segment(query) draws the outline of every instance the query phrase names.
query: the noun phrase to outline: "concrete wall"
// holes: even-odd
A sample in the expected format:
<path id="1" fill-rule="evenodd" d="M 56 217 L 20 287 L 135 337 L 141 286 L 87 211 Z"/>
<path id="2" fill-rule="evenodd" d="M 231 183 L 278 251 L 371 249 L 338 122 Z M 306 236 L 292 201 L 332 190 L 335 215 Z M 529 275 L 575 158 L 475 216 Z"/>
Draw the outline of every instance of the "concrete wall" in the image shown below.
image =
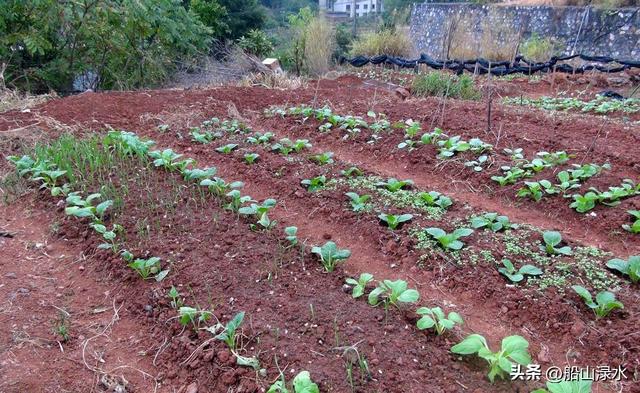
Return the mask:
<path id="1" fill-rule="evenodd" d="M 640 8 L 604 9 L 580 7 L 524 6 L 512 6 L 439 3 L 414 4 L 411 15 L 410 32 L 416 48 L 419 52 L 440 58 L 446 53 L 446 38 L 451 30 L 452 21 L 464 19 L 473 30 L 473 39 L 486 40 L 488 36 L 482 31 L 491 28 L 501 29 L 502 35 L 526 38 L 535 33 L 542 37 L 553 37 L 561 54 L 570 54 L 575 47 L 575 53 L 583 53 L 591 55 L 604 55 L 621 58 L 640 59 Z M 581 34 L 576 42 L 579 29 Z M 500 37 L 496 33 L 490 37 Z"/>

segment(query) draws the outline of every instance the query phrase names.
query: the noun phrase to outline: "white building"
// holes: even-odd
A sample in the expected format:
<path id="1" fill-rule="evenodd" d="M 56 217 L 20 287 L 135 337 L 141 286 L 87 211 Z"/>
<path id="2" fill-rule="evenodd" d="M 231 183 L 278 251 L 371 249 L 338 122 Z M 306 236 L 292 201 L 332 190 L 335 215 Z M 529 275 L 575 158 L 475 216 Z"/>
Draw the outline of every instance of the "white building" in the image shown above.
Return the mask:
<path id="1" fill-rule="evenodd" d="M 355 12 L 359 17 L 370 13 L 383 12 L 383 7 L 382 0 L 319 0 L 319 8 L 330 12 L 339 13 L 344 13 L 349 14 L 350 17 L 353 17 Z"/>

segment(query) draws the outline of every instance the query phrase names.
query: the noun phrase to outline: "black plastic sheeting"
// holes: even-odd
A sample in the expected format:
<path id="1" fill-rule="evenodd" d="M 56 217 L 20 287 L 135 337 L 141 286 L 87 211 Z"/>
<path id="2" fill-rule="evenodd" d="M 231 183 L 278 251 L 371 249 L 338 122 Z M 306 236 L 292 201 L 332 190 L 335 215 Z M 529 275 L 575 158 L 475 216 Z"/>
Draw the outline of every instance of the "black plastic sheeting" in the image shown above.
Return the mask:
<path id="1" fill-rule="evenodd" d="M 494 62 L 481 58 L 469 60 L 436 60 L 425 54 L 421 54 L 420 58 L 413 60 L 409 60 L 397 57 L 382 55 L 373 57 L 359 56 L 349 59 L 340 57 L 340 64 L 347 63 L 355 67 L 362 67 L 370 63 L 375 65 L 384 64 L 397 66 L 401 68 L 417 68 L 419 64 L 424 64 L 434 69 L 448 69 L 460 74 L 466 71 L 478 74 L 490 74 L 500 76 L 518 73 L 529 74 L 540 72 L 558 72 L 576 74 L 581 74 L 593 70 L 608 73 L 617 73 L 632 68 L 640 68 L 640 61 L 622 60 L 604 56 L 590 56 L 581 54 L 559 57 L 554 56 L 548 61 L 543 63 L 531 62 L 520 55 L 516 57 L 513 63 L 506 61 Z M 591 64 L 576 67 L 558 62 L 574 59 L 578 57 L 587 62 L 606 64 L 615 62 L 622 66 L 613 67 Z"/>

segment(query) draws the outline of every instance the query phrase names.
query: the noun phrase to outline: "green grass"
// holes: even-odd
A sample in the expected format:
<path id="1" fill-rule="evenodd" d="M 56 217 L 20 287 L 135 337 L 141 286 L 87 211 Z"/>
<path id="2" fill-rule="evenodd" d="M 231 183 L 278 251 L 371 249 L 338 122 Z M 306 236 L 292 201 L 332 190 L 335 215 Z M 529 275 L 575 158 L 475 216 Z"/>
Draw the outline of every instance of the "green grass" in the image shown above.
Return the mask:
<path id="1" fill-rule="evenodd" d="M 467 75 L 458 76 L 442 72 L 431 72 L 427 74 L 418 76 L 414 79 L 412 86 L 412 93 L 417 96 L 423 97 L 432 96 L 470 100 L 479 100 L 482 96 L 481 92 L 476 88 L 474 79 Z"/>

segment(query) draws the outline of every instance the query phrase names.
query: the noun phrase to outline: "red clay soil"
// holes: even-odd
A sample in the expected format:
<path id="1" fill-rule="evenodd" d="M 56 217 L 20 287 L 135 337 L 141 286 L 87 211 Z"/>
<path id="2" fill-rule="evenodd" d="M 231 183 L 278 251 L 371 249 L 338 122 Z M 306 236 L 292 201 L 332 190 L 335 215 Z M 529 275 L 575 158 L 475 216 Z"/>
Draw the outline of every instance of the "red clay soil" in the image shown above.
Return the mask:
<path id="1" fill-rule="evenodd" d="M 139 331 L 146 356 L 134 360 L 140 349 L 124 348 L 120 365 L 138 361 L 144 371 L 154 361 L 161 378 L 160 389 L 177 390 L 194 382 L 203 391 L 253 391 L 278 378 L 275 357 L 290 379 L 294 371 L 309 369 L 323 391 L 349 391 L 340 351 L 332 348 L 358 343 L 370 364 L 373 380 L 356 382 L 356 392 L 461 392 L 530 391 L 521 384 L 500 383 L 490 386 L 484 377 L 484 363 L 474 360 L 457 361 L 447 350 L 460 337 L 438 338 L 411 328 L 417 318 L 412 312 L 390 312 L 386 324 L 384 312 L 352 299 L 340 290 L 345 276 L 368 270 L 378 278 L 403 278 L 420 290 L 424 304 L 439 304 L 457 310 L 465 316 L 465 330 L 485 334 L 494 348 L 504 335 L 521 334 L 531 341 L 534 360 L 544 365 L 624 365 L 637 373 L 640 363 L 637 341 L 638 299 L 637 289 L 624 287 L 619 296 L 627 308 L 604 322 L 595 323 L 575 295 L 561 296 L 552 289 L 538 295 L 505 284 L 493 265 L 480 263 L 472 269 L 436 264 L 418 269 L 418 254 L 406 227 L 395 235 L 371 218 L 363 218 L 345 210 L 342 187 L 313 196 L 299 186 L 299 181 L 326 172 L 335 174 L 352 162 L 372 175 L 413 179 L 419 189 L 436 190 L 452 197 L 455 203 L 446 219 L 462 219 L 472 211 L 497 211 L 517 222 L 561 231 L 571 245 L 593 245 L 623 257 L 640 254 L 640 240 L 621 230 L 628 209 L 640 208 L 638 197 L 629 198 L 616 208 L 597 207 L 594 216 L 576 214 L 561 197 L 545 198 L 539 204 L 514 198 L 518 186 L 499 187 L 489 179 L 509 158 L 496 153 L 492 166 L 481 173 L 471 172 L 460 159 L 439 166 L 435 148 L 427 146 L 408 153 L 395 147 L 404 138 L 396 132 L 372 146 L 363 139 L 344 141 L 338 132 L 321 134 L 311 119 L 303 124 L 292 118 L 265 118 L 261 112 L 270 105 L 329 104 L 337 113 L 362 115 L 370 109 L 387 114 L 391 121 L 413 118 L 427 127 L 439 126 L 449 134 L 480 138 L 495 145 L 495 149 L 522 147 L 529 159 L 538 151 L 566 151 L 576 156 L 571 162 L 611 163 L 612 169 L 586 182 L 585 187 L 618 185 L 623 178 L 640 179 L 640 128 L 598 116 L 582 115 L 551 115 L 541 111 L 494 105 L 491 132 L 486 132 L 486 104 L 451 100 L 413 99 L 402 101 L 383 89 L 372 89 L 350 76 L 304 89 L 285 91 L 256 88 L 224 88 L 196 91 L 162 91 L 85 94 L 49 102 L 26 113 L 0 113 L 0 129 L 11 137 L 32 124 L 58 134 L 58 122 L 81 132 L 112 127 L 135 131 L 198 160 L 200 166 L 215 165 L 224 179 L 245 181 L 245 192 L 257 199 L 273 197 L 279 201 L 273 216 L 284 225 L 298 225 L 301 236 L 314 245 L 331 238 L 354 253 L 339 273 L 330 276 L 318 272 L 316 260 L 283 251 L 275 238 L 250 231 L 247 222 L 239 221 L 207 201 L 196 211 L 185 199 L 179 214 L 167 214 L 156 234 L 142 240 L 133 228 L 145 212 L 134 207 L 121 217 L 131 243 L 151 247 L 154 253 L 170 256 L 175 263 L 169 278 L 159 286 L 142 282 L 116 258 L 94 253 L 97 240 L 87 236 L 76 221 L 53 215 L 43 222 L 61 221 L 59 232 L 53 239 L 87 255 L 85 270 L 61 269 L 69 286 L 79 275 L 104 280 L 100 284 L 122 288 L 124 305 L 113 333 L 121 338 Z M 189 141 L 188 128 L 211 116 L 244 118 L 255 130 L 272 130 L 280 137 L 310 138 L 315 152 L 334 151 L 336 164 L 325 170 L 297 157 L 291 161 L 265 151 L 259 163 L 249 168 L 241 159 L 247 146 L 227 157 Z M 219 342 L 212 342 L 185 366 L 182 362 L 211 334 L 180 329 L 165 294 L 173 283 L 193 304 L 211 305 L 217 318 L 225 322 L 238 310 L 247 310 L 245 355 L 259 353 L 267 378 L 233 365 L 233 359 Z M 70 376 L 58 378 L 71 391 L 78 378 L 92 384 L 96 374 L 76 363 Z M 139 381 L 140 372 L 130 371 L 127 375 L 132 391 L 150 391 L 148 381 Z M 479 244 L 475 237 L 468 242 L 501 255 L 505 252 L 494 244 Z M 138 329 L 126 332 L 127 319 L 143 321 Z M 76 312 L 82 324 L 91 324 L 96 316 Z M 632 379 L 621 386 L 625 392 L 639 391 Z M 20 144 L 5 144 L 4 154 L 17 153 Z M 54 200 L 41 200 L 35 208 L 52 209 Z M 51 379 L 42 378 L 34 391 L 44 391 Z M 157 133 L 159 124 L 170 124 L 170 133 Z M 18 388 L 27 382 L 8 372 Z M 419 225 L 434 224 L 426 218 L 417 218 Z M 8 264 L 15 256 L 5 259 L 4 249 L 0 262 Z M 59 349 L 52 344 L 48 351 L 53 357 Z M 41 315 L 51 321 L 54 309 Z M 88 291 L 96 299 L 104 291 Z M 546 171 L 540 178 L 555 176 Z M 111 309 L 102 318 L 114 315 Z M 119 336 L 117 326 L 125 326 Z"/>

